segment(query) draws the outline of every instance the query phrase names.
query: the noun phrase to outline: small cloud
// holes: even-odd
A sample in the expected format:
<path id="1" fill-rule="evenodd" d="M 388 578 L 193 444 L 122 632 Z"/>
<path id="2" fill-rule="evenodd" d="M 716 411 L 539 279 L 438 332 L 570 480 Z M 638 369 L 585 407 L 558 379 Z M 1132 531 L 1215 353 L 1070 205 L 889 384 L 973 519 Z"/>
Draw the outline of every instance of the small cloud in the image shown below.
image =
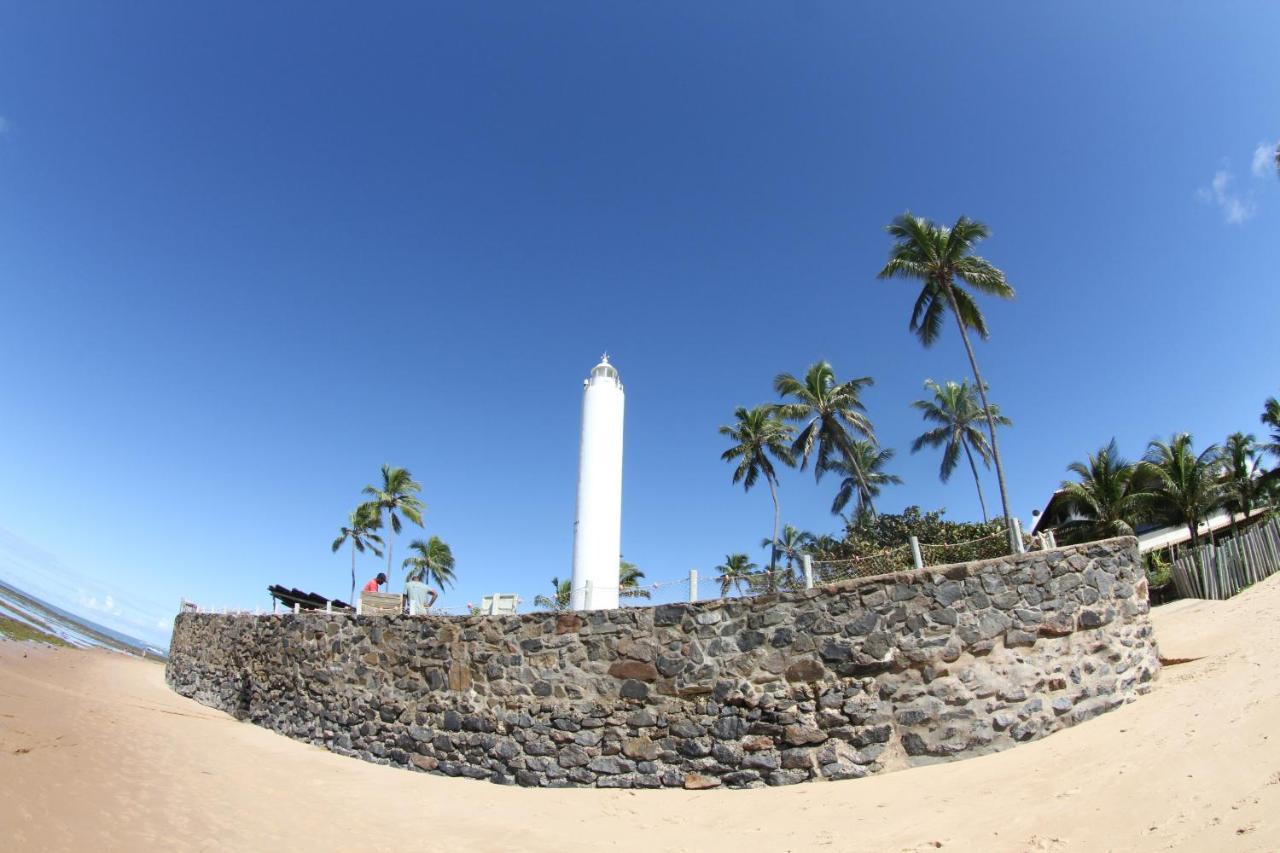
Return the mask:
<path id="1" fill-rule="evenodd" d="M 94 596 L 86 595 L 84 591 L 80 589 L 79 601 L 82 606 L 88 609 L 99 612 L 118 616 L 122 614 L 123 610 L 117 605 L 112 596 L 108 594 L 100 601 Z"/>
<path id="2" fill-rule="evenodd" d="M 1251 163 L 1252 174 L 1256 177 L 1265 177 L 1271 170 L 1276 159 L 1277 144 L 1262 142 L 1254 150 Z"/>
<path id="3" fill-rule="evenodd" d="M 1198 189 L 1197 194 L 1201 201 L 1218 206 L 1223 212 L 1226 221 L 1230 224 L 1241 224 L 1253 216 L 1257 208 L 1251 197 L 1243 196 L 1233 189 L 1234 176 L 1228 169 L 1220 169 L 1215 174 L 1209 186 Z"/>

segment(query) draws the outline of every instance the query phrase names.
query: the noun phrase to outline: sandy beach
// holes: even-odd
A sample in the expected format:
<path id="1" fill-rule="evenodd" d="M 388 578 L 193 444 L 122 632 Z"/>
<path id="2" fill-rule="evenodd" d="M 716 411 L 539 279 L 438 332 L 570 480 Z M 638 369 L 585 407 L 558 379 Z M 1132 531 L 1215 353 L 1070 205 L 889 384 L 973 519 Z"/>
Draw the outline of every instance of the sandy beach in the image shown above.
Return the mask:
<path id="1" fill-rule="evenodd" d="M 1280 576 L 1227 602 L 1181 601 L 1153 612 L 1162 654 L 1170 662 L 1152 694 L 1093 721 L 1003 753 L 859 780 L 746 791 L 681 791 L 529 790 L 409 772 L 344 758 L 236 720 L 169 692 L 160 665 L 115 654 L 0 642 L 0 818 L 6 850 L 423 849 L 562 851 L 576 849 L 639 850 L 1217 850 L 1264 851 L 1280 845 Z"/>

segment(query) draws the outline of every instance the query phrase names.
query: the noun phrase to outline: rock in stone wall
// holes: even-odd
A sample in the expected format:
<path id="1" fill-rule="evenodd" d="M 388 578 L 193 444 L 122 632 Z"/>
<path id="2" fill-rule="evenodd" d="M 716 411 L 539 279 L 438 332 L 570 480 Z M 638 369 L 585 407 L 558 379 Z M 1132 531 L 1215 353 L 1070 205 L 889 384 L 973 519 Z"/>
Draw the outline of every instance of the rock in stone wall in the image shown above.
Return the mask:
<path id="1" fill-rule="evenodd" d="M 175 691 L 286 735 L 368 760 L 443 774 L 531 786 L 662 787 L 753 787 L 861 777 L 870 773 L 998 750 L 1088 719 L 1145 693 L 1160 666 L 1148 613 L 1146 582 L 1133 538 L 1126 537 L 1071 548 L 857 580 L 811 590 L 737 599 L 561 615 L 540 613 L 507 617 L 372 617 L 317 613 L 253 616 L 183 613 L 176 620 L 166 678 Z"/>

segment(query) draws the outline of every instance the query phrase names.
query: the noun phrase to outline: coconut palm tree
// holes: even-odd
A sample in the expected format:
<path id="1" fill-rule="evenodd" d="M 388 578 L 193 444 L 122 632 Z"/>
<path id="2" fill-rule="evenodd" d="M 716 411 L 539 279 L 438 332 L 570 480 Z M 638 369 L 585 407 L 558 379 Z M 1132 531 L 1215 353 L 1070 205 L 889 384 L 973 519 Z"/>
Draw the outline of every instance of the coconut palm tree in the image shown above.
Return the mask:
<path id="1" fill-rule="evenodd" d="M 374 531 L 380 526 L 381 522 L 378 512 L 372 505 L 365 503 L 357 507 L 349 516 L 347 524 L 341 527 L 339 535 L 332 544 L 332 552 L 336 553 L 343 544 L 349 541 L 351 545 L 351 601 L 355 600 L 356 573 L 355 568 L 357 551 L 363 554 L 366 548 L 380 558 L 382 554 L 377 546 L 383 545 L 383 540 Z"/>
<path id="2" fill-rule="evenodd" d="M 815 457 L 815 480 L 819 480 L 835 458 L 842 457 L 849 465 L 861 489 L 870 489 L 866 474 L 859 467 L 859 459 L 854 447 L 854 435 L 860 435 L 875 444 L 874 428 L 865 414 L 865 408 L 860 399 L 861 391 L 874 383 L 872 377 L 862 377 L 839 383 L 830 364 L 822 360 L 810 366 L 802 380 L 788 373 L 779 374 L 774 381 L 775 391 L 786 401 L 778 406 L 779 415 L 784 419 L 803 425 L 791 447 L 792 455 L 801 457 L 801 469 L 805 469 L 811 455 Z M 870 511 L 874 516 L 874 506 L 869 506 Z"/>
<path id="3" fill-rule="evenodd" d="M 369 503 L 376 507 L 379 514 L 389 522 L 392 534 L 387 544 L 388 578 L 391 572 L 394 538 L 402 528 L 401 515 L 421 527 L 425 505 L 415 496 L 421 489 L 421 485 L 414 480 L 407 469 L 384 464 L 381 469 L 382 481 L 381 486 L 369 485 L 362 492 L 373 497 Z"/>
<path id="4" fill-rule="evenodd" d="M 1174 434 L 1169 442 L 1154 440 L 1150 442 L 1144 459 L 1138 466 L 1138 476 L 1147 477 L 1153 484 L 1152 508 L 1167 520 L 1186 524 L 1190 534 L 1192 547 L 1198 546 L 1198 526 L 1205 517 L 1222 503 L 1224 492 L 1221 482 L 1222 461 L 1220 447 L 1212 444 L 1198 455 L 1194 453 L 1192 437 L 1186 433 Z"/>
<path id="5" fill-rule="evenodd" d="M 403 560 L 402 567 L 410 569 L 405 580 L 418 579 L 429 585 L 434 582 L 442 592 L 456 583 L 455 569 L 455 560 L 449 545 L 438 536 L 432 534 L 426 542 L 420 539 L 411 541 L 409 549 L 417 553 Z"/>
<path id="6" fill-rule="evenodd" d="M 883 472 L 884 465 L 896 455 L 893 449 L 879 447 L 866 439 L 855 439 L 852 443 L 853 461 L 843 458 L 832 459 L 828 463 L 829 469 L 845 476 L 831 506 L 831 514 L 840 514 L 856 493 L 856 515 L 861 516 L 873 514 L 872 502 L 880 493 L 884 486 L 902 484 L 901 477 Z"/>
<path id="7" fill-rule="evenodd" d="M 777 472 L 770 457 L 789 467 L 794 466 L 794 457 L 788 445 L 793 429 L 779 419 L 776 406 L 763 405 L 748 409 L 740 406 L 735 411 L 736 422 L 730 426 L 721 426 L 718 431 L 735 443 L 721 455 L 722 461 L 737 462 L 732 479 L 734 483 L 743 482 L 744 491 L 749 491 L 762 474 L 769 487 L 774 509 L 773 540 L 775 544 L 770 563 L 771 572 L 776 566 L 777 558 L 776 547 L 780 515 L 777 485 Z"/>
<path id="8" fill-rule="evenodd" d="M 886 228 L 894 241 L 889 260 L 879 273 L 878 278 L 907 278 L 922 282 L 908 326 L 928 348 L 940 337 L 945 314 L 949 311 L 956 321 L 970 364 L 990 436 L 990 452 L 995 466 L 1005 522 L 1012 544 L 1013 528 L 1004 473 L 996 436 L 997 420 L 987 397 L 987 386 L 982 378 L 968 333 L 971 328 L 984 339 L 989 337 L 986 320 L 965 285 L 986 294 L 1009 300 L 1015 295 L 1003 272 L 973 252 L 975 245 L 990 234 L 986 224 L 961 216 L 950 228 L 905 212 Z"/>
<path id="9" fill-rule="evenodd" d="M 726 597 L 732 587 L 740 593 L 744 583 L 749 591 L 752 587 L 753 583 L 752 573 L 759 567 L 751 561 L 746 553 L 726 554 L 725 562 L 716 567 L 720 584 L 720 597 Z"/>
<path id="10" fill-rule="evenodd" d="M 807 531 L 801 534 L 801 539 L 804 549 L 816 557 L 830 556 L 840 547 L 842 540 L 830 534 L 817 534 Z"/>
<path id="11" fill-rule="evenodd" d="M 959 454 L 963 451 L 968 462 L 974 479 L 984 523 L 990 520 L 974 455 L 988 468 L 992 457 L 990 444 L 980 425 L 985 426 L 985 416 L 967 380 L 959 383 L 948 381 L 940 385 L 932 380 L 925 380 L 925 389 L 933 394 L 933 400 L 916 400 L 910 405 L 921 411 L 924 421 L 937 425 L 915 438 L 910 451 L 915 453 L 926 447 L 944 447 L 939 473 L 941 481 L 947 483 L 959 462 Z M 1000 413 L 998 405 L 992 404 L 992 419 L 997 426 L 1009 426 L 1012 422 Z"/>
<path id="12" fill-rule="evenodd" d="M 554 597 L 539 595 L 534 598 L 534 606 L 545 608 L 554 612 L 564 612 L 569 610 L 571 605 L 572 583 L 571 578 L 562 581 L 554 576 L 551 580 L 554 591 Z"/>
<path id="13" fill-rule="evenodd" d="M 1280 400 L 1272 396 L 1264 402 L 1264 409 L 1260 419 L 1263 424 L 1271 428 L 1272 432 L 1269 443 L 1263 448 L 1280 459 Z"/>
<path id="14" fill-rule="evenodd" d="M 1268 453 L 1280 461 L 1280 400 L 1274 397 L 1270 397 L 1264 403 L 1264 408 L 1260 419 L 1262 423 L 1270 428 L 1271 432 L 1268 441 L 1260 446 L 1259 450 L 1264 453 Z M 1275 501 L 1280 495 L 1280 464 L 1276 467 L 1265 472 L 1259 485 L 1264 500 Z"/>
<path id="15" fill-rule="evenodd" d="M 812 534 L 805 533 L 786 523 L 776 541 L 765 538 L 761 540 L 761 547 L 767 549 L 776 549 L 778 557 L 784 560 L 790 576 L 794 579 L 797 565 L 801 562 L 802 556 Z"/>
<path id="16" fill-rule="evenodd" d="M 842 540 L 839 537 L 832 534 L 820 534 L 814 541 L 816 547 L 822 552 L 827 553 L 834 554 L 841 544 Z"/>
<path id="17" fill-rule="evenodd" d="M 1087 457 L 1087 462 L 1072 462 L 1067 469 L 1079 477 L 1077 482 L 1063 481 L 1060 488 L 1066 496 L 1066 509 L 1075 517 L 1056 525 L 1067 541 L 1082 541 L 1124 535 L 1135 535 L 1135 525 L 1152 510 L 1152 494 L 1144 488 L 1136 466 L 1120 457 L 1114 438 L 1108 444 Z"/>
<path id="18" fill-rule="evenodd" d="M 640 587 L 639 581 L 645 577 L 644 573 L 634 564 L 624 560 L 620 560 L 619 585 L 619 597 L 624 598 L 642 598 L 647 599 L 651 598 L 651 590 Z"/>
<path id="19" fill-rule="evenodd" d="M 1224 504 L 1232 514 L 1231 524 L 1235 531 L 1235 513 L 1250 513 L 1260 497 L 1261 461 L 1260 450 L 1254 435 L 1236 432 L 1228 436 L 1223 448 Z"/>

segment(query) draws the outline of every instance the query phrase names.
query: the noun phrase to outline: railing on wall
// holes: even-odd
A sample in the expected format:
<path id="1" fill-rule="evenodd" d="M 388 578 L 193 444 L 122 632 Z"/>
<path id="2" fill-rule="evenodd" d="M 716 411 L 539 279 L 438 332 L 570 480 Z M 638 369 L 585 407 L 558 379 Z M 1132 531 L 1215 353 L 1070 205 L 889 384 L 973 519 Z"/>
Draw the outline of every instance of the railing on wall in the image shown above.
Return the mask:
<path id="1" fill-rule="evenodd" d="M 914 536 L 906 543 L 869 554 L 846 559 L 824 560 L 803 553 L 771 571 L 766 569 L 737 575 L 726 575 L 690 570 L 688 576 L 658 581 L 634 588 L 620 590 L 621 606 L 647 606 L 672 603 L 749 597 L 774 591 L 791 591 L 858 578 L 867 578 L 934 566 L 1006 556 L 1011 552 L 1007 531 L 998 531 L 987 536 L 956 543 L 921 543 Z M 1051 536 L 1022 536 L 1017 526 L 1024 550 L 1044 550 L 1058 546 Z"/>
<path id="2" fill-rule="evenodd" d="M 922 543 L 913 536 L 906 543 L 877 552 L 850 558 L 823 560 L 804 553 L 781 563 L 772 571 L 766 569 L 730 576 L 692 569 L 687 575 L 619 589 L 619 606 L 640 607 L 674 603 L 748 597 L 776 591 L 792 591 L 859 578 L 869 578 L 915 569 L 1007 556 L 1011 551 L 1008 531 L 1002 530 L 977 539 L 953 543 Z M 275 601 L 270 611 L 200 606 L 183 599 L 182 611 L 227 614 L 268 616 L 298 612 L 297 608 L 280 608 Z M 1016 518 L 1014 532 L 1022 544 L 1021 551 L 1057 548 L 1051 533 L 1034 536 L 1024 536 Z M 469 606 L 433 606 L 425 615 L 482 615 Z M 589 602 L 594 591 L 589 585 L 581 587 Z"/>
<path id="3" fill-rule="evenodd" d="M 1246 587 L 1265 579 L 1280 570 L 1280 520 L 1273 520 L 1260 524 L 1216 544 L 1203 544 L 1195 549 L 1188 548 L 1172 565 L 1173 580 L 1180 596 L 1185 598 L 1228 599 Z"/>

